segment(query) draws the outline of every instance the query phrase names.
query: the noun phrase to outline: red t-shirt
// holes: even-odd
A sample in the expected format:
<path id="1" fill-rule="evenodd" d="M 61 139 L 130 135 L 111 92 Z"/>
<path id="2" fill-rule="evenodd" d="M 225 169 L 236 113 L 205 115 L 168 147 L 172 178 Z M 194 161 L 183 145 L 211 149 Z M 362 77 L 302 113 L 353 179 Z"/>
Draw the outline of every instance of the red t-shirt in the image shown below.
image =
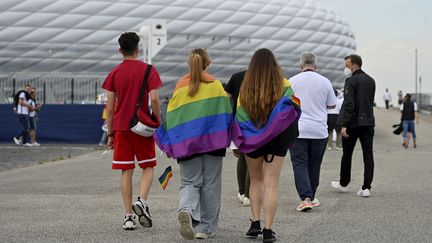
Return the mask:
<path id="1" fill-rule="evenodd" d="M 102 88 L 108 91 L 115 92 L 116 96 L 116 107 L 113 120 L 113 131 L 130 130 L 129 124 L 134 114 L 142 86 L 144 77 L 148 64 L 138 60 L 125 60 L 114 68 L 108 75 L 103 83 Z M 149 92 L 162 86 L 162 82 L 158 73 L 154 67 L 152 67 L 145 94 L 142 102 L 141 109 L 144 112 L 148 113 L 148 98 Z"/>

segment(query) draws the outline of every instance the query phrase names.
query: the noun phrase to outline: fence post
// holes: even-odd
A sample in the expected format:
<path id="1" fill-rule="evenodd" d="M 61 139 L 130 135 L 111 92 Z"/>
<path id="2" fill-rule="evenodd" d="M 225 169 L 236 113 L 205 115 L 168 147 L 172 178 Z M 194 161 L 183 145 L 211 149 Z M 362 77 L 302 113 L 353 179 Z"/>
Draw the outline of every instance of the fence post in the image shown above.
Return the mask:
<path id="1" fill-rule="evenodd" d="M 13 84 L 13 90 L 12 95 L 13 99 L 15 97 L 16 89 L 16 80 L 17 79 L 13 78 L 13 82 L 12 86 Z"/>
<path id="2" fill-rule="evenodd" d="M 97 104 L 98 96 L 97 87 L 98 89 L 98 83 L 99 82 L 95 81 L 95 104 Z"/>
<path id="3" fill-rule="evenodd" d="M 74 80 L 72 77 L 71 82 L 71 104 L 74 104 Z"/>
<path id="4" fill-rule="evenodd" d="M 46 102 L 46 83 L 44 80 L 43 85 L 43 104 L 47 103 Z"/>

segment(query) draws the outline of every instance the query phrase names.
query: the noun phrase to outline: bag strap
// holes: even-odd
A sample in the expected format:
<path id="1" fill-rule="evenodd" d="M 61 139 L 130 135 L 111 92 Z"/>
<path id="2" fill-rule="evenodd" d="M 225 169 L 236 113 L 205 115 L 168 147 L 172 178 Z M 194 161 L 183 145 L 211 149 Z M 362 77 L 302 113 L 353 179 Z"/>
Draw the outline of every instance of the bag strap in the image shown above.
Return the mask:
<path id="1" fill-rule="evenodd" d="M 136 112 L 138 111 L 141 106 L 142 100 L 144 98 L 145 90 L 147 86 L 148 81 L 152 67 L 152 65 L 148 64 L 145 75 L 143 81 L 142 88 L 141 86 L 140 94 L 136 107 Z"/>

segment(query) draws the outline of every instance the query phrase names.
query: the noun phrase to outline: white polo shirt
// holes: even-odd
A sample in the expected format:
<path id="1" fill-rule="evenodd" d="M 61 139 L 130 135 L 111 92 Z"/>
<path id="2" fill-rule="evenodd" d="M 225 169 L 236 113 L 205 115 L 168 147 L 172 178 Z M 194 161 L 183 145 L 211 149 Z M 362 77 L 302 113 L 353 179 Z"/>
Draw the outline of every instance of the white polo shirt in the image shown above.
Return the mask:
<path id="1" fill-rule="evenodd" d="M 328 137 L 327 124 L 327 106 L 331 106 L 336 105 L 337 101 L 333 88 L 329 79 L 328 79 L 314 71 L 306 71 L 300 73 L 289 79 L 291 83 L 294 93 L 294 95 L 300 99 L 302 113 L 299 122 L 299 138 L 312 139 L 324 139 Z"/>

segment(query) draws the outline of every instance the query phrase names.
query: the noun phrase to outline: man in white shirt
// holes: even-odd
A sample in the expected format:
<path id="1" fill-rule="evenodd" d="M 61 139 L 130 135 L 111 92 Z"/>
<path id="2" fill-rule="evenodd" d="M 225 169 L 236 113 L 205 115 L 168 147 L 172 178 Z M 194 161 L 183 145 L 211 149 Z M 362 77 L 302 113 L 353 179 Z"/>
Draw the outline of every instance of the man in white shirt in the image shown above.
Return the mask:
<path id="1" fill-rule="evenodd" d="M 301 200 L 300 204 L 297 208 L 298 211 L 307 211 L 319 205 L 319 201 L 315 196 L 317 188 L 319 184 L 320 169 L 327 143 L 328 136 L 327 125 L 327 109 L 331 109 L 335 108 L 337 101 L 331 82 L 326 78 L 316 72 L 316 56 L 312 53 L 303 53 L 300 59 L 301 68 L 302 72 L 296 75 L 290 79 L 295 96 L 299 98 L 301 102 L 302 113 L 298 123 L 299 127 L 299 136 L 290 150 L 290 153 L 294 172 L 296 188 Z"/>
<path id="2" fill-rule="evenodd" d="M 29 116 L 29 112 L 32 108 L 31 104 L 30 103 L 30 94 L 29 94 L 32 88 L 29 84 L 26 84 L 23 90 L 18 91 L 18 99 L 16 108 L 16 112 L 19 118 L 20 124 L 22 125 L 22 129 L 20 133 L 16 136 L 13 139 L 16 144 L 19 145 L 21 144 L 20 137 L 22 137 L 22 143 L 26 146 L 30 146 L 30 143 L 28 143 L 29 134 L 30 126 Z"/>
<path id="3" fill-rule="evenodd" d="M 390 106 L 391 98 L 391 94 L 390 94 L 388 89 L 386 89 L 386 91 L 384 95 L 383 96 L 384 101 L 386 106 L 386 111 L 388 111 Z"/>

